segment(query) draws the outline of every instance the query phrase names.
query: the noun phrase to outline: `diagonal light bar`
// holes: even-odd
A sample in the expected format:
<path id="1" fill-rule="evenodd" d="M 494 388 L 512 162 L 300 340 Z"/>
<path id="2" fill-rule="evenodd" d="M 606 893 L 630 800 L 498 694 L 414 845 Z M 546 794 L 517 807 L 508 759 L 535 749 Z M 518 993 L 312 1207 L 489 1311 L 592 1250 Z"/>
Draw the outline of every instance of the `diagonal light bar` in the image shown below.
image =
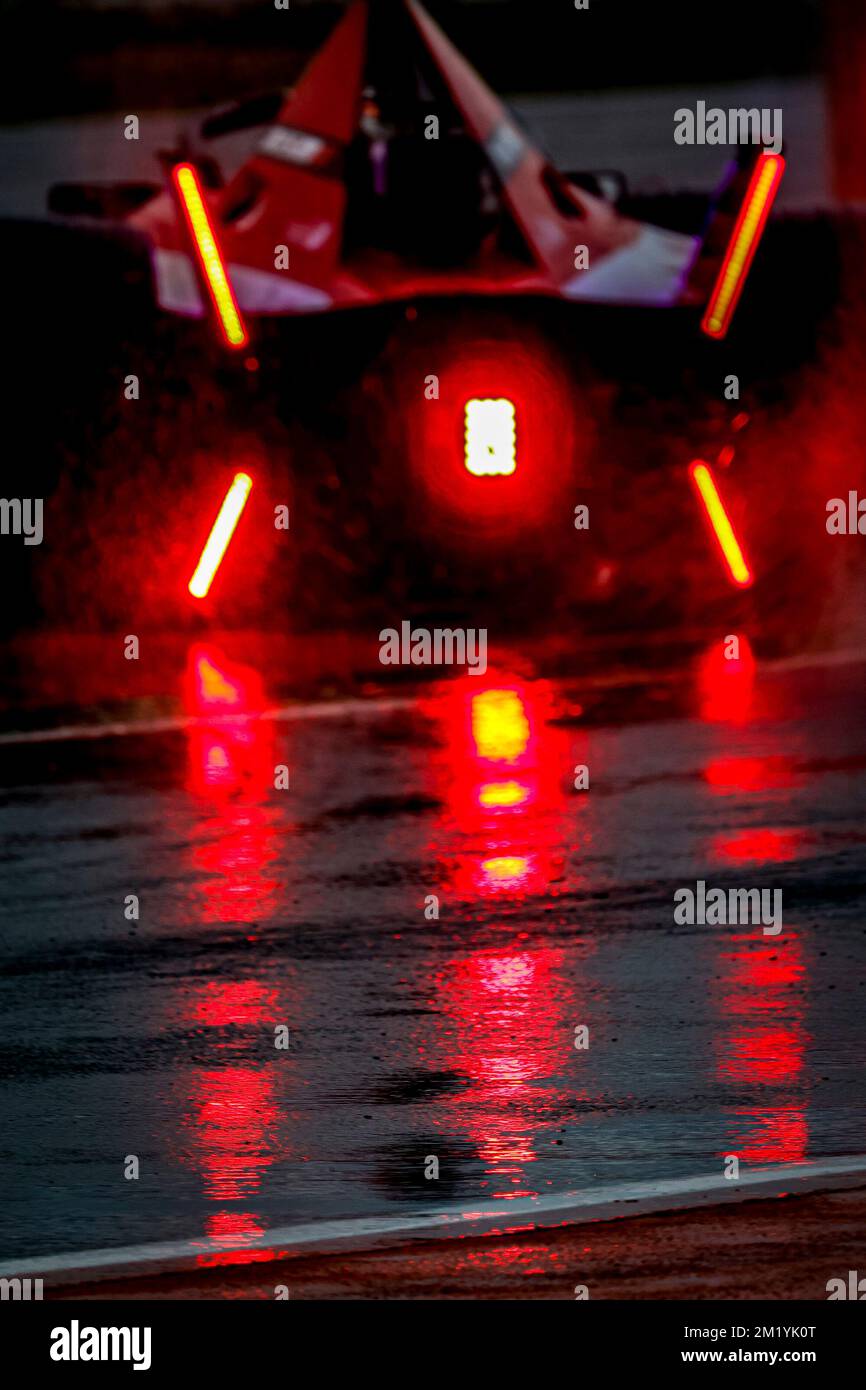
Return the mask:
<path id="1" fill-rule="evenodd" d="M 226 344 L 234 348 L 243 347 L 249 340 L 217 242 L 204 200 L 196 171 L 189 163 L 175 166 L 172 175 L 201 267 Z"/>
<path id="2" fill-rule="evenodd" d="M 199 600 L 206 596 L 222 561 L 247 501 L 253 481 L 247 473 L 237 473 L 234 478 L 224 499 L 194 573 L 188 585 L 189 593 Z"/>
<path id="3" fill-rule="evenodd" d="M 780 155 L 764 152 L 757 161 L 717 280 L 713 290 L 701 325 L 704 332 L 711 337 L 721 340 L 727 332 L 768 218 L 785 169 L 785 159 Z"/>
<path id="4" fill-rule="evenodd" d="M 696 460 L 689 466 L 689 474 L 706 511 L 707 516 L 723 557 L 731 579 L 739 587 L 748 587 L 752 582 L 752 574 L 734 530 L 709 468 L 702 461 Z"/>

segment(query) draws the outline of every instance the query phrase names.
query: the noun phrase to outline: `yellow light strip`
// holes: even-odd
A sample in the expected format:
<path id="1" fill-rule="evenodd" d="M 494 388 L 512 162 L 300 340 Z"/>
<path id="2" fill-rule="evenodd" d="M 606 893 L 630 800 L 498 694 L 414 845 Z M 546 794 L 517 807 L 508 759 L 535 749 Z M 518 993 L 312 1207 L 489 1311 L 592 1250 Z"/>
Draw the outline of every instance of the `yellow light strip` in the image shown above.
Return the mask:
<path id="1" fill-rule="evenodd" d="M 727 331 L 784 172 L 785 162 L 783 156 L 765 153 L 758 159 L 724 261 L 702 322 L 703 331 L 713 338 L 722 338 Z"/>
<path id="2" fill-rule="evenodd" d="M 173 179 L 182 203 L 198 257 L 226 342 L 235 349 L 244 346 L 248 338 L 220 252 L 204 201 L 196 172 L 190 164 L 180 164 L 173 170 Z"/>
<path id="3" fill-rule="evenodd" d="M 690 475 L 703 503 L 709 520 L 732 580 L 740 587 L 748 587 L 752 581 L 752 575 L 709 468 L 702 461 L 695 461 L 690 466 Z"/>
<path id="4" fill-rule="evenodd" d="M 252 485 L 252 480 L 247 473 L 237 473 L 228 490 L 188 587 L 191 595 L 196 598 L 203 598 L 207 595 L 246 504 Z"/>

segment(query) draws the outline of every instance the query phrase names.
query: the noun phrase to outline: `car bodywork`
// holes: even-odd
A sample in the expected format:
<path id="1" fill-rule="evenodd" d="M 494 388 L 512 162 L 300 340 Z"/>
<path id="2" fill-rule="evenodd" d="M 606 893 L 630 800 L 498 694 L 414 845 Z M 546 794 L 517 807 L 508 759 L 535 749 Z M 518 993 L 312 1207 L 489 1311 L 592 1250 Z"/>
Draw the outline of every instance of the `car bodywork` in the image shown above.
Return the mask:
<path id="1" fill-rule="evenodd" d="M 238 104 L 204 122 L 206 136 L 250 126 L 259 132 L 247 159 L 225 180 L 214 159 L 178 151 L 166 155 L 164 185 L 131 193 L 136 204 L 120 221 L 145 238 L 150 249 L 157 302 L 165 312 L 199 318 L 216 306 L 179 172 L 196 187 L 190 190 L 242 322 L 262 316 L 318 313 L 436 295 L 545 296 L 568 302 L 701 308 L 719 268 L 750 169 L 735 168 L 716 201 L 706 237 L 688 234 L 625 215 L 614 204 L 556 169 L 417 0 L 396 0 L 380 5 L 354 0 L 292 90 Z M 122 192 L 106 189 L 103 207 L 115 214 Z"/>

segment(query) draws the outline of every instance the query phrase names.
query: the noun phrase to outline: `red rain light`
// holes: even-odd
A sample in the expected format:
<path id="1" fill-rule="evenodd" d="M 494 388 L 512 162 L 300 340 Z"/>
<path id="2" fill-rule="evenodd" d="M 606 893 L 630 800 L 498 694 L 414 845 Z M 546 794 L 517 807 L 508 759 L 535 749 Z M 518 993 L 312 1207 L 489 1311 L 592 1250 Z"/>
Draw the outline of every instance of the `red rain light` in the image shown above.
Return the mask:
<path id="1" fill-rule="evenodd" d="M 181 164 L 175 167 L 172 175 L 199 261 L 225 341 L 230 347 L 239 348 L 246 345 L 248 337 L 220 251 L 195 169 L 190 164 Z"/>
<path id="2" fill-rule="evenodd" d="M 732 581 L 740 587 L 748 587 L 752 582 L 752 575 L 709 468 L 702 461 L 695 461 L 690 465 L 689 473 L 704 507 Z"/>
<path id="3" fill-rule="evenodd" d="M 242 472 L 235 475 L 220 509 L 193 575 L 188 586 L 190 594 L 194 597 L 200 599 L 206 596 L 221 563 L 247 501 L 252 485 L 252 480 L 248 474 Z"/>
<path id="4" fill-rule="evenodd" d="M 768 218 L 785 169 L 785 161 L 783 156 L 764 152 L 757 161 L 717 280 L 711 295 L 702 323 L 702 330 L 711 338 L 722 339 L 727 332 Z"/>
<path id="5" fill-rule="evenodd" d="M 532 857 L 508 855 L 489 858 L 482 862 L 481 869 L 488 887 L 495 889 L 514 889 L 522 886 L 530 875 L 532 864 Z"/>
<path id="6" fill-rule="evenodd" d="M 515 408 L 511 400 L 501 399 L 470 399 L 465 406 L 465 469 L 475 476 L 511 475 L 516 470 L 516 441 Z"/>

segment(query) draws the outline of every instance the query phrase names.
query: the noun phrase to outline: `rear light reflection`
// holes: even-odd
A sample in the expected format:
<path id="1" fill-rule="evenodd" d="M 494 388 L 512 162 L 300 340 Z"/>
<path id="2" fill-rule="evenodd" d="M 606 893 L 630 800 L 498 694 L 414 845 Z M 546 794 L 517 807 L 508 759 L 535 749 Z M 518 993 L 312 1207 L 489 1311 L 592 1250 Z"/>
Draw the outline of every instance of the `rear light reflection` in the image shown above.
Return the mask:
<path id="1" fill-rule="evenodd" d="M 199 599 L 206 597 L 221 563 L 247 501 L 252 485 L 252 480 L 247 473 L 238 473 L 231 484 L 215 521 L 196 568 L 188 586 L 190 594 Z"/>
<path id="2" fill-rule="evenodd" d="M 732 581 L 740 587 L 748 587 L 752 581 L 752 575 L 709 468 L 701 460 L 690 464 L 689 473 L 703 505 Z"/>
<path id="3" fill-rule="evenodd" d="M 506 399 L 472 399 L 467 402 L 465 410 L 465 466 L 467 471 L 475 476 L 511 475 L 516 471 L 516 429 L 514 404 Z"/>
<path id="4" fill-rule="evenodd" d="M 480 787 L 478 797 L 479 805 L 487 809 L 498 809 L 509 808 L 524 804 L 529 799 L 529 791 L 527 787 L 513 780 L 507 781 L 486 783 Z"/>
<path id="5" fill-rule="evenodd" d="M 471 698 L 471 727 L 476 757 L 490 761 L 514 761 L 525 753 L 530 741 L 531 732 L 524 703 L 517 692 L 511 689 L 488 689 Z"/>

